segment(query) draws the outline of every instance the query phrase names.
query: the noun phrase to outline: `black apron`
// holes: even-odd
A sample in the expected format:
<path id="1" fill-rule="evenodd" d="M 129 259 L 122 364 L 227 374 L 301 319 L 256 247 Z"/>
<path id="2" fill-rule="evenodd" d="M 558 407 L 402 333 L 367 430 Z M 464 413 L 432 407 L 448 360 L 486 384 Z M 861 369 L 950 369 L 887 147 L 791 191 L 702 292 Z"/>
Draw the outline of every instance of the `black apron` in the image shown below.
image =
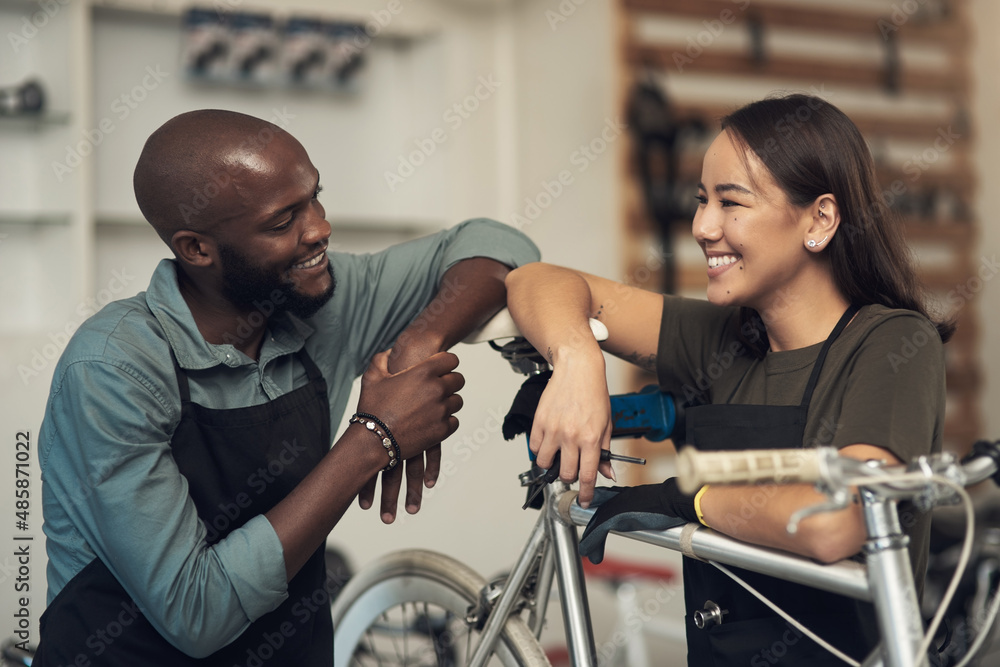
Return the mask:
<path id="1" fill-rule="evenodd" d="M 41 642 L 34 664 L 40 667 L 85 664 L 114 667 L 204 665 L 296 665 L 322 667 L 332 666 L 332 629 L 323 550 L 321 546 L 288 585 L 289 598 L 276 609 L 253 622 L 235 641 L 204 659 L 193 659 L 170 644 L 156 631 L 104 563 L 96 557 L 62 589 L 40 618 Z M 181 419 L 171 440 L 172 455 L 189 484 L 190 494 L 208 531 L 209 543 L 214 544 L 258 514 L 264 514 L 286 497 L 326 454 L 330 446 L 330 420 L 326 384 L 320 370 L 302 348 L 297 356 L 307 371 L 308 384 L 265 404 L 235 409 L 210 409 L 191 402 L 187 376 L 175 363 L 182 404 Z"/>
<path id="2" fill-rule="evenodd" d="M 844 664 L 769 609 L 741 586 L 710 564 L 685 557 L 683 561 L 686 613 L 685 617 L 689 665 L 701 667 L 796 665 L 822 666 Z M 829 348 L 859 309 L 852 305 L 844 314 L 824 344 L 815 362 L 800 405 L 788 406 L 712 404 L 689 408 L 686 413 L 686 442 L 699 450 L 798 448 L 803 447 L 805 426 L 810 402 Z M 729 568 L 821 637 L 856 659 L 862 659 L 876 642 L 869 619 L 874 619 L 871 607 L 848 598 L 738 568 Z M 698 629 L 693 620 L 694 612 L 703 609 L 710 600 L 726 612 L 721 623 Z M 750 522 L 758 508 L 768 501 L 767 488 L 763 486 L 731 520 Z"/>

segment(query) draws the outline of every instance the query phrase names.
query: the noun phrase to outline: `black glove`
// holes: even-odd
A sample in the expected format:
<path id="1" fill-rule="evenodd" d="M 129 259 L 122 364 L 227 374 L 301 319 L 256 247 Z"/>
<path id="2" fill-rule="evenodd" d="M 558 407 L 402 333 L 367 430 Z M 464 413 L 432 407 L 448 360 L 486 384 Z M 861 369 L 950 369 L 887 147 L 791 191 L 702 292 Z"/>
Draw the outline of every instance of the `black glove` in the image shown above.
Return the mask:
<path id="1" fill-rule="evenodd" d="M 669 478 L 662 483 L 629 487 L 596 487 L 592 506 L 599 506 L 588 524 L 579 545 L 579 552 L 596 565 L 603 560 L 606 538 L 610 531 L 625 532 L 639 530 L 663 530 L 689 522 L 698 523 L 693 497 L 681 493 L 677 486 L 676 478 Z"/>
<path id="2" fill-rule="evenodd" d="M 522 385 L 514 399 L 511 407 L 503 422 L 502 433 L 505 440 L 511 440 L 521 434 L 530 434 L 535 412 L 543 392 L 552 374 L 551 370 L 530 376 Z"/>

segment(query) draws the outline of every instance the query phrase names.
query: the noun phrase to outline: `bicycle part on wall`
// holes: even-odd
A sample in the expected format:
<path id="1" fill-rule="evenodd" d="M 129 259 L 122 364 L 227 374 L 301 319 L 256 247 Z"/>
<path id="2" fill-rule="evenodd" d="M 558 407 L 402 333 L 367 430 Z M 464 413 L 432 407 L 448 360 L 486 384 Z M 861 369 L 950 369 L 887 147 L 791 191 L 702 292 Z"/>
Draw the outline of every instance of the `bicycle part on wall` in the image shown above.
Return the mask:
<path id="1" fill-rule="evenodd" d="M 20 85 L 0 88 L 0 116 L 16 116 L 38 114 L 45 109 L 45 98 L 44 89 L 38 81 L 31 79 Z"/>
<path id="2" fill-rule="evenodd" d="M 293 16 L 281 22 L 268 13 L 239 11 L 227 12 L 195 7 L 184 14 L 182 60 L 189 80 L 257 88 L 289 86 L 299 90 L 322 90 L 342 92 L 355 88 L 357 75 L 365 60 L 365 50 L 381 29 L 379 24 L 370 25 Z"/>
<path id="3" fill-rule="evenodd" d="M 627 113 L 629 129 L 635 140 L 634 157 L 641 183 L 646 208 L 656 224 L 663 251 L 663 283 L 660 288 L 666 293 L 674 293 L 676 289 L 676 275 L 671 228 L 674 221 L 688 215 L 690 207 L 685 207 L 679 200 L 679 159 L 683 142 L 689 138 L 699 138 L 705 135 L 708 127 L 699 117 L 678 118 L 662 86 L 657 82 L 653 71 L 649 70 L 638 79 L 630 94 Z"/>

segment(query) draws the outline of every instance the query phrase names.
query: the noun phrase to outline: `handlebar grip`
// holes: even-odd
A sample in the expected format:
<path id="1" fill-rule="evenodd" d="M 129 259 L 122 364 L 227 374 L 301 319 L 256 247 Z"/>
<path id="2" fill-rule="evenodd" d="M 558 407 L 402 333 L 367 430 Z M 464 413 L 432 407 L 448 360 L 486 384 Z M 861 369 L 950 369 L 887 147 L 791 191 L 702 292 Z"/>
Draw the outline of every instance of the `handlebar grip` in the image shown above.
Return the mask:
<path id="1" fill-rule="evenodd" d="M 750 484 L 762 482 L 795 483 L 799 482 L 814 483 L 820 480 L 825 458 L 820 449 L 789 449 L 726 451 L 699 451 L 691 447 L 685 447 L 679 453 L 677 459 L 677 480 L 679 489 L 690 496 L 707 484 Z"/>

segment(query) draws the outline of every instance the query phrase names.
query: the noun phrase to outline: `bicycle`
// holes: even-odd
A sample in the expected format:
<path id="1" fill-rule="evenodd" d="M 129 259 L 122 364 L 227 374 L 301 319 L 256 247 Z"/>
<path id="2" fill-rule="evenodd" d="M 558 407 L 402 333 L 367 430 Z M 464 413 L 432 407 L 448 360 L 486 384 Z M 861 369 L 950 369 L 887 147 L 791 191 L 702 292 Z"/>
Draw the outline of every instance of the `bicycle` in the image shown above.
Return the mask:
<path id="1" fill-rule="evenodd" d="M 539 641 L 553 583 L 557 582 L 571 664 L 583 667 L 598 665 L 576 529 L 587 524 L 595 510 L 581 508 L 568 484 L 546 484 L 539 518 L 508 577 L 488 582 L 463 564 L 442 554 L 420 550 L 391 553 L 369 565 L 347 584 L 332 610 L 335 628 L 335 665 L 395 664 L 484 665 L 548 665 Z M 811 482 L 827 494 L 828 502 L 800 511 L 788 526 L 791 531 L 807 515 L 846 506 L 851 486 L 859 487 L 868 535 L 866 564 L 848 560 L 826 566 L 792 554 L 737 541 L 694 523 L 661 531 L 640 531 L 616 534 L 709 561 L 719 567 L 734 566 L 873 603 L 882 640 L 862 666 L 913 667 L 921 664 L 964 566 L 960 561 L 954 581 L 925 637 L 905 541 L 895 507 L 903 498 L 915 502 L 922 510 L 968 497 L 963 488 L 992 477 L 1000 485 L 1000 443 L 977 443 L 976 454 L 962 464 L 949 454 L 929 455 L 903 467 L 841 458 L 833 448 L 698 453 L 686 448 L 678 457 L 679 478 L 692 490 L 704 484 L 735 484 Z M 672 402 L 652 391 L 611 397 L 615 424 L 614 435 L 668 437 L 678 419 Z M 527 375 L 547 370 L 547 364 L 516 331 L 512 322 L 497 318 L 470 342 L 489 341 L 517 371 Z M 993 593 L 983 631 L 959 667 L 969 664 L 996 619 L 1000 595 Z M 721 622 L 723 611 L 708 604 L 693 617 L 699 628 Z M 546 472 L 535 467 L 520 476 L 523 487 L 543 481 Z M 967 561 L 973 518 L 968 510 L 964 556 Z M 500 347 L 495 340 L 512 337 L 510 342 Z"/>

